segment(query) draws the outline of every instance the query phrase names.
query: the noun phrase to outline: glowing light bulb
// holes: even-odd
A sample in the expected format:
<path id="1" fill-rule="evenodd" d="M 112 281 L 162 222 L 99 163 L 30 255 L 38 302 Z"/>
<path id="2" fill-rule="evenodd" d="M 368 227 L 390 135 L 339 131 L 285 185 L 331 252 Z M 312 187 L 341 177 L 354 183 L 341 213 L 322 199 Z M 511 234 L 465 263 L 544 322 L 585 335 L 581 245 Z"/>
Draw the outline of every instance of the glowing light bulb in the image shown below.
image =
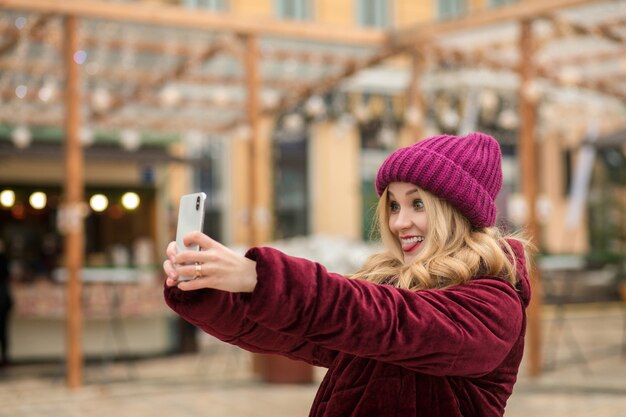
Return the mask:
<path id="1" fill-rule="evenodd" d="M 123 129 L 120 134 L 120 143 L 123 148 L 127 151 L 132 152 L 137 150 L 141 145 L 141 136 L 139 132 L 135 130 L 131 129 Z"/>
<path id="2" fill-rule="evenodd" d="M 74 53 L 73 58 L 74 60 L 77 64 L 81 65 L 85 62 L 87 58 L 87 54 L 86 51 L 82 50 L 78 50 Z"/>
<path id="3" fill-rule="evenodd" d="M 320 116 L 326 112 L 326 105 L 322 97 L 318 95 L 313 95 L 315 96 L 310 97 L 305 104 L 305 110 L 310 117 L 316 117 Z"/>
<path id="4" fill-rule="evenodd" d="M 304 126 L 304 121 L 301 115 L 297 113 L 293 113 L 286 116 L 284 120 L 284 125 L 285 129 L 291 132 L 297 132 L 301 130 Z"/>
<path id="5" fill-rule="evenodd" d="M 7 189 L 0 192 L 0 203 L 3 207 L 10 208 L 14 206 L 15 202 L 15 192 L 12 190 Z"/>
<path id="6" fill-rule="evenodd" d="M 101 87 L 95 89 L 91 96 L 91 104 L 96 111 L 101 112 L 106 110 L 112 105 L 113 99 L 109 91 Z"/>
<path id="7" fill-rule="evenodd" d="M 162 105 L 169 107 L 174 106 L 180 103 L 182 97 L 180 91 L 177 87 L 172 85 L 168 85 L 161 90 L 159 94 L 159 98 Z"/>
<path id="8" fill-rule="evenodd" d="M 139 206 L 140 202 L 140 198 L 137 193 L 131 192 L 126 192 L 122 197 L 121 201 L 123 206 L 128 210 L 133 210 L 137 208 Z"/>
<path id="9" fill-rule="evenodd" d="M 27 95 L 28 91 L 28 87 L 26 85 L 20 84 L 22 85 L 18 85 L 15 90 L 15 93 L 18 98 L 22 99 Z"/>
<path id="10" fill-rule="evenodd" d="M 90 198 L 89 202 L 90 206 L 94 211 L 99 212 L 103 212 L 108 206 L 109 202 L 107 198 L 107 197 L 102 194 L 95 194 Z"/>
<path id="11" fill-rule="evenodd" d="M 82 145 L 86 147 L 90 146 L 94 143 L 95 139 L 95 135 L 93 129 L 89 128 L 91 127 L 84 126 L 80 128 L 79 133 L 79 140 Z"/>
<path id="12" fill-rule="evenodd" d="M 30 130 L 25 126 L 19 126 L 11 132 L 11 138 L 13 143 L 18 149 L 22 149 L 26 148 L 31 144 L 32 140 L 32 135 Z"/>
<path id="13" fill-rule="evenodd" d="M 45 208 L 47 203 L 47 197 L 45 193 L 39 191 L 31 194 L 29 198 L 29 202 L 32 207 L 39 210 Z"/>

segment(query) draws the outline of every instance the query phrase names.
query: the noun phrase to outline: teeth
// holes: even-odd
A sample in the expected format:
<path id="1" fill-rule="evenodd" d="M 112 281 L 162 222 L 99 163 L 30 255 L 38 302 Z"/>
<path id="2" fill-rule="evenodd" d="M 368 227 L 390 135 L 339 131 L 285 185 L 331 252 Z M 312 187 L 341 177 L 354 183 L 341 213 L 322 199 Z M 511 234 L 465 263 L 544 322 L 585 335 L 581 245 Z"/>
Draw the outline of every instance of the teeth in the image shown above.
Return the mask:
<path id="1" fill-rule="evenodd" d="M 410 244 L 414 243 L 421 242 L 425 239 L 424 238 L 423 236 L 419 236 L 417 237 L 413 237 L 405 239 L 401 239 L 402 241 L 402 243 Z"/>

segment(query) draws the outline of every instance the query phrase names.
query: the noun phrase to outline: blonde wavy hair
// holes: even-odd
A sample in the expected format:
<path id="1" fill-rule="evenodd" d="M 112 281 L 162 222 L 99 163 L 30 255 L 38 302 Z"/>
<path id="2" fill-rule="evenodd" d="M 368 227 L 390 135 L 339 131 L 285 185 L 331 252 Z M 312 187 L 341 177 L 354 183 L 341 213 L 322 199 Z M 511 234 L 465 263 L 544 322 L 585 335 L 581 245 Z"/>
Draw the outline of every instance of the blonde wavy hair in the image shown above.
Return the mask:
<path id="1" fill-rule="evenodd" d="M 398 239 L 389 228 L 389 200 L 387 188 L 382 194 L 376 209 L 377 230 L 387 251 L 371 256 L 359 271 L 351 277 L 377 283 L 391 284 L 398 287 L 413 290 L 436 288 L 445 288 L 465 283 L 479 275 L 497 276 L 515 285 L 517 278 L 515 255 L 509 243 L 512 239 L 522 243 L 527 258 L 530 243 L 520 234 L 504 236 L 498 227 L 473 228 L 467 218 L 447 202 L 422 189 L 418 188 L 427 216 L 429 229 L 423 247 L 413 261 L 409 265 L 404 265 L 404 256 Z"/>

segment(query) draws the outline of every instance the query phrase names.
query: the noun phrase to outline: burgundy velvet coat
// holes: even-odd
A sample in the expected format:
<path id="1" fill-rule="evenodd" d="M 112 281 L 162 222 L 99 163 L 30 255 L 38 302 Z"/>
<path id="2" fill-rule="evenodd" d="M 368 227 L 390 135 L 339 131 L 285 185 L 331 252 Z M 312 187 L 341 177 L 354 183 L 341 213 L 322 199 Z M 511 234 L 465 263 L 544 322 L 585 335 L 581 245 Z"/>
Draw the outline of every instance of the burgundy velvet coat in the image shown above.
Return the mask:
<path id="1" fill-rule="evenodd" d="M 209 289 L 186 292 L 173 288 L 165 288 L 165 300 L 172 309 L 189 322 L 222 340 L 253 352 L 274 353 L 329 368 L 311 408 L 310 417 L 399 417 L 414 416 L 437 417 L 481 417 L 502 416 L 516 379 L 523 351 L 526 322 L 525 310 L 531 295 L 521 245 L 511 242 L 517 254 L 519 282 L 517 288 L 494 277 L 477 277 L 466 284 L 447 289 L 411 291 L 347 278 L 328 272 L 320 264 L 289 256 L 271 248 L 253 248 L 245 255 L 257 262 L 258 283 L 252 294 L 233 294 Z"/>

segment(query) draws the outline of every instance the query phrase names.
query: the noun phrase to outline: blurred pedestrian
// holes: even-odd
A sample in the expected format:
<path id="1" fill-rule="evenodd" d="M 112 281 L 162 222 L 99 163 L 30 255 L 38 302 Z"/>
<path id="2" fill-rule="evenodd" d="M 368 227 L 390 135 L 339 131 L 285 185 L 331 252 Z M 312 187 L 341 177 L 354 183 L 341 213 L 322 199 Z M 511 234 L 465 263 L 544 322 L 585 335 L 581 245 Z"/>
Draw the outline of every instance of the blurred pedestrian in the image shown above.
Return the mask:
<path id="1" fill-rule="evenodd" d="M 5 252 L 5 247 L 4 242 L 0 240 L 0 369 L 9 365 L 9 342 L 8 325 L 13 302 L 11 294 L 10 283 L 9 263 L 8 258 Z"/>
<path id="2" fill-rule="evenodd" d="M 435 136 L 394 152 L 384 162 L 377 173 L 378 225 L 386 251 L 371 257 L 357 273 L 349 278 L 326 271 L 321 265 L 268 248 L 251 248 L 243 258 L 199 231 L 186 235 L 185 244 L 198 244 L 203 250 L 177 253 L 174 241 L 167 248 L 165 298 L 170 307 L 185 319 L 218 338 L 254 352 L 275 353 L 329 368 L 312 406 L 310 416 L 427 416 L 431 417 L 502 416 L 516 379 L 523 351 L 526 322 L 525 309 L 531 297 L 526 267 L 527 243 L 523 238 L 503 234 L 495 225 L 496 213 L 495 199 L 502 185 L 501 154 L 498 142 L 487 134 L 473 133 L 466 136 Z M 177 281 L 177 277 L 195 275 L 194 281 Z"/>

